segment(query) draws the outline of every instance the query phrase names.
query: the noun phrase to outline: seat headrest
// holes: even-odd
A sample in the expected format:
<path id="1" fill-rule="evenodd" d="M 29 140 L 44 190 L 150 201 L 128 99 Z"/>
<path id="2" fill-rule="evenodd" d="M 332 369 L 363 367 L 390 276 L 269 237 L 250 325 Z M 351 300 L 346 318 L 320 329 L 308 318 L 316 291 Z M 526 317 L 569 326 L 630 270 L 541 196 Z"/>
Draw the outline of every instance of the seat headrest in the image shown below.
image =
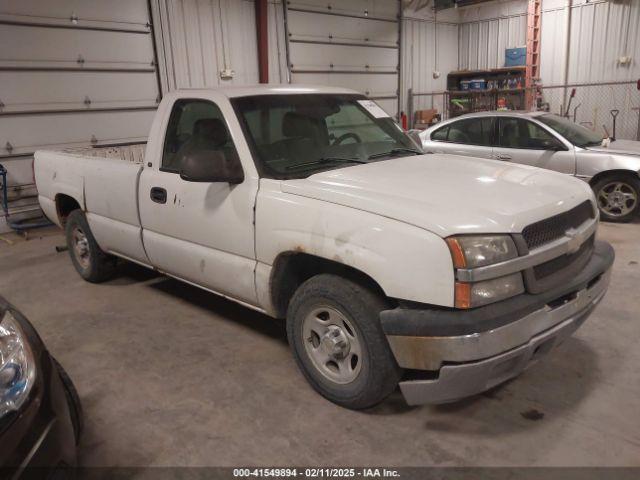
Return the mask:
<path id="1" fill-rule="evenodd" d="M 313 119 L 307 116 L 294 112 L 287 112 L 284 116 L 282 122 L 282 132 L 284 137 L 298 137 L 313 138 L 316 128 L 313 122 Z"/>
<path id="2" fill-rule="evenodd" d="M 204 140 L 212 143 L 216 147 L 220 147 L 226 144 L 228 140 L 228 135 L 225 124 L 221 119 L 215 118 L 203 118 L 197 120 L 194 125 L 193 136 L 199 140 Z"/>

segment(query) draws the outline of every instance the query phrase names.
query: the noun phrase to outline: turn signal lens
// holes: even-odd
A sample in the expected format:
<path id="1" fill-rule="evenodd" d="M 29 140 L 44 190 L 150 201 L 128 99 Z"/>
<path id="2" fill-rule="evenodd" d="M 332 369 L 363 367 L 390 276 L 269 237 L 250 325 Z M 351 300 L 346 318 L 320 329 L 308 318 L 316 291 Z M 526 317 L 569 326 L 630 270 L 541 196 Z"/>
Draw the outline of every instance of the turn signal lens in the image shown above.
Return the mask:
<path id="1" fill-rule="evenodd" d="M 471 284 L 467 283 L 457 282 L 455 284 L 455 308 L 466 309 L 471 308 Z"/>
<path id="2" fill-rule="evenodd" d="M 456 237 L 450 237 L 445 240 L 450 250 L 453 262 L 455 268 L 466 268 L 466 260 L 465 255 L 461 246 Z"/>

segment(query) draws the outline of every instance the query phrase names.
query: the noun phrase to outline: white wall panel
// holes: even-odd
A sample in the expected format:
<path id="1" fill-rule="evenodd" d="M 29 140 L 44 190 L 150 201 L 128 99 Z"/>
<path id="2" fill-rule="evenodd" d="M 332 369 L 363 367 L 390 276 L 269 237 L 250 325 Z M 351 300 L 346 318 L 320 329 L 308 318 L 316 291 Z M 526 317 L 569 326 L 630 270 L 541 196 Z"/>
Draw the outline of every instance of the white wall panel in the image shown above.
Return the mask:
<path id="1" fill-rule="evenodd" d="M 90 22 L 102 22 L 106 21 L 111 24 L 115 22 L 126 24 L 131 28 L 135 25 L 143 26 L 149 21 L 147 5 L 145 1 L 119 0 L 97 1 L 77 0 L 1 0 L 0 5 L 0 14 L 4 15 L 21 16 L 32 19 L 40 17 L 49 21 L 63 20 L 68 24 L 70 16 L 75 15 L 78 19 L 78 23 L 82 25 L 95 25 Z"/>
<path id="2" fill-rule="evenodd" d="M 286 45 L 282 3 L 278 0 L 268 3 L 268 31 L 269 53 L 269 83 L 288 83 L 286 63 Z"/>
<path id="3" fill-rule="evenodd" d="M 413 18 L 405 18 L 403 25 L 402 65 L 403 73 L 403 91 L 407 92 L 410 87 L 415 92 L 433 92 L 446 90 L 446 77 L 449 72 L 458 69 L 458 26 L 453 23 L 436 23 L 432 20 L 424 20 Z M 422 97 L 416 97 L 416 108 L 427 107 L 431 108 L 430 98 Z M 407 112 L 407 102 L 405 98 L 402 110 Z M 440 76 L 434 79 L 434 72 L 439 72 Z M 427 102 L 423 105 L 420 100 Z"/>
<path id="4" fill-rule="evenodd" d="M 155 68 L 153 41 L 147 0 L 21 0 L 0 0 L 0 109 L 0 162 L 8 169 L 9 198 L 18 199 L 15 212 L 25 213 L 25 204 L 31 200 L 23 197 L 34 194 L 31 155 L 35 149 L 91 145 L 92 139 L 102 144 L 145 140 L 152 120 L 159 92 Z M 37 213 L 37 204 L 33 202 L 30 213 Z M 0 232 L 7 228 L 0 220 Z"/>
<path id="5" fill-rule="evenodd" d="M 151 0 L 154 23 L 160 27 L 155 30 L 162 87 L 164 92 L 180 88 L 254 84 L 258 83 L 258 68 L 254 1 L 249 0 Z M 270 0 L 268 4 L 269 83 L 283 83 L 287 81 L 283 14 L 281 0 Z M 222 79 L 219 72 L 228 68 L 234 71 L 233 79 Z"/>
<path id="6" fill-rule="evenodd" d="M 244 0 L 154 0 L 153 7 L 154 17 L 161 30 L 155 34 L 160 46 L 158 54 L 161 60 L 163 91 L 169 91 L 179 88 L 189 88 L 258 83 L 257 51 L 254 2 Z M 233 79 L 221 79 L 220 71 L 230 69 L 234 71 Z"/>
<path id="7" fill-rule="evenodd" d="M 292 0 L 288 3 L 287 16 L 289 57 L 292 82 L 335 85 L 354 89 L 375 98 L 397 96 L 399 77 L 398 69 L 399 55 L 398 47 L 399 25 L 397 19 L 399 2 L 395 0 L 354 0 L 338 2 L 327 2 L 323 0 Z M 391 114 L 396 114 L 398 105 L 396 99 L 381 99 L 380 104 Z"/>
<path id="8" fill-rule="evenodd" d="M 467 23 L 461 23 L 459 27 L 459 69 L 483 69 L 504 67 L 505 49 L 525 46 L 526 40 L 526 16 L 518 13 L 514 16 L 493 18 L 485 20 L 474 21 Z"/>
<path id="9" fill-rule="evenodd" d="M 552 10 L 543 10 L 541 22 L 540 68 L 540 73 L 543 84 L 552 85 L 564 84 L 565 78 L 566 48 L 566 34 L 567 12 L 563 9 L 554 9 Z M 542 4 L 545 8 L 546 2 Z"/>
<path id="10" fill-rule="evenodd" d="M 568 82 L 573 83 L 632 80 L 640 77 L 640 48 L 638 24 L 640 17 L 640 1 L 628 2 L 596 2 L 572 8 L 569 74 Z M 631 65 L 622 65 L 617 60 L 622 56 L 633 56 Z"/>
<path id="11" fill-rule="evenodd" d="M 93 108 L 110 108 L 154 105 L 158 94 L 157 81 L 154 73 L 136 72 L 126 73 L 126 83 L 123 83 L 123 74 L 118 72 L 70 71 L 0 71 L 0 99 L 5 104 L 1 112 L 16 112 L 28 110 L 86 108 L 85 99 L 89 98 Z"/>

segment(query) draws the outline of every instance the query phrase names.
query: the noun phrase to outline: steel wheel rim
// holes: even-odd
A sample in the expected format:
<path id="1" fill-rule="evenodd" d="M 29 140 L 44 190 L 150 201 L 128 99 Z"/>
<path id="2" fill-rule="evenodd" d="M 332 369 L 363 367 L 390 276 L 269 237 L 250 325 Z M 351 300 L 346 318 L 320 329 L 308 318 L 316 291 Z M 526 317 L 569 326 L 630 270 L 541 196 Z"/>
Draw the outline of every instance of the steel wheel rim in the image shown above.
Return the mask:
<path id="1" fill-rule="evenodd" d="M 90 265 L 90 257 L 88 240 L 86 235 L 80 227 L 76 226 L 72 232 L 72 246 L 75 258 L 83 269 L 87 269 Z"/>
<path id="2" fill-rule="evenodd" d="M 609 215 L 615 217 L 621 217 L 630 213 L 636 208 L 638 201 L 638 195 L 631 185 L 624 182 L 616 181 L 605 184 L 598 193 L 597 199 L 600 209 Z"/>
<path id="3" fill-rule="evenodd" d="M 303 321 L 302 328 L 303 343 L 308 357 L 318 372 L 327 379 L 338 384 L 347 384 L 353 382 L 358 376 L 362 368 L 363 360 L 363 351 L 360 336 L 352 324 L 343 313 L 332 307 L 326 306 L 319 306 L 307 314 Z"/>

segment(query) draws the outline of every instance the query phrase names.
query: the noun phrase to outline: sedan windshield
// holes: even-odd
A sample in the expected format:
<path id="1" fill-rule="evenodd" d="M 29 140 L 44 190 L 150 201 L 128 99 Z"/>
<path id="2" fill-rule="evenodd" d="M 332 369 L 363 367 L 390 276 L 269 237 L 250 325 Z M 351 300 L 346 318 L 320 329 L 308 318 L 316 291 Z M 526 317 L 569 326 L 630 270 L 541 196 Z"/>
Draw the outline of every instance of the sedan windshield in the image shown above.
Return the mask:
<path id="1" fill-rule="evenodd" d="M 557 132 L 574 145 L 584 148 L 588 146 L 597 146 L 602 143 L 603 137 L 588 129 L 565 118 L 552 114 L 546 114 L 536 118 L 541 122 L 545 124 Z"/>
<path id="2" fill-rule="evenodd" d="M 251 146 L 261 174 L 273 178 L 303 178 L 319 171 L 346 167 L 364 163 L 421 154 L 420 149 L 385 112 L 373 102 L 359 95 L 309 94 L 265 95 L 235 98 L 232 102 Z"/>

